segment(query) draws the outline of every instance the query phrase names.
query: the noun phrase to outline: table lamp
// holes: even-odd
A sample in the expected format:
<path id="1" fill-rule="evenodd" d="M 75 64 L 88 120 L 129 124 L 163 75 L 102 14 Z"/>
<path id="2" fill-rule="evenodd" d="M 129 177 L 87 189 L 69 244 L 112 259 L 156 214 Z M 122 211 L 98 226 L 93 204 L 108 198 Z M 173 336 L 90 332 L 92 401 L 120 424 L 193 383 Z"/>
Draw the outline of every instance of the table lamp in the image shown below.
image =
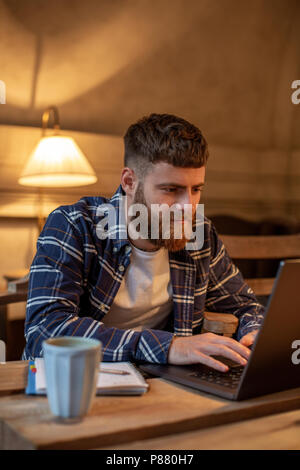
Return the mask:
<path id="1" fill-rule="evenodd" d="M 95 172 L 73 138 L 61 135 L 58 110 L 56 106 L 51 106 L 44 111 L 42 118 L 42 137 L 30 155 L 26 164 L 18 181 L 19 184 L 27 186 L 34 186 L 40 188 L 39 196 L 41 199 L 41 188 L 66 187 L 89 185 L 95 183 L 97 179 Z M 51 110 L 54 115 L 54 135 L 46 135 L 47 128 Z M 43 216 L 39 213 L 39 229 L 42 230 L 43 220 Z"/>

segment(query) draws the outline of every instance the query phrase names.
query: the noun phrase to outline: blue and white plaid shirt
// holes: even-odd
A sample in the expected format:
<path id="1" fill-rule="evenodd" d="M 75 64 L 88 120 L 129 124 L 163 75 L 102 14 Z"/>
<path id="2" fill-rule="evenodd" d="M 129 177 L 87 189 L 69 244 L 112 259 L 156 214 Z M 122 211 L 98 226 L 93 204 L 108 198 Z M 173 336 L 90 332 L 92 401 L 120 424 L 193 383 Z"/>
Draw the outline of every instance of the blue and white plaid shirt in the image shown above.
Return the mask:
<path id="1" fill-rule="evenodd" d="M 101 204 L 109 203 L 118 210 L 124 193 L 120 185 L 111 199 L 99 197 L 84 197 L 73 205 L 59 207 L 50 214 L 37 242 L 37 251 L 31 266 L 29 284 L 25 327 L 26 345 L 22 358 L 26 360 L 43 355 L 42 342 L 50 337 L 57 336 L 79 336 L 95 338 L 103 343 L 103 361 L 144 361 L 163 364 L 167 362 L 169 348 L 174 334 L 184 336 L 200 333 L 204 310 L 235 314 L 239 319 L 238 340 L 247 333 L 258 328 L 262 322 L 264 309 L 258 302 L 237 268 L 230 259 L 213 225 L 208 219 L 204 218 L 204 243 L 202 249 L 169 252 L 170 274 L 173 292 L 173 309 L 168 326 L 165 330 L 146 329 L 141 331 L 119 329 L 105 326 L 105 316 L 109 311 L 130 262 L 131 248 L 127 235 L 126 227 L 117 220 L 114 232 L 115 238 L 109 237 L 104 240 L 99 239 L 97 235 L 97 225 L 103 217 L 97 210 Z"/>

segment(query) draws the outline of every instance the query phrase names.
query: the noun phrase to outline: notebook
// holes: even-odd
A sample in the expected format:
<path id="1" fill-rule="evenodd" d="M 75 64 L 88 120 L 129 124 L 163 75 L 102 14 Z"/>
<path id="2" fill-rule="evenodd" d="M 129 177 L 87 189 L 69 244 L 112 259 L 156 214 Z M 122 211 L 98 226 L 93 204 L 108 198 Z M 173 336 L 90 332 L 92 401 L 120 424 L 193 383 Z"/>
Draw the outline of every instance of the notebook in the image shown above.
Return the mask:
<path id="1" fill-rule="evenodd" d="M 139 395 L 143 394 L 148 390 L 149 386 L 141 374 L 131 362 L 101 362 L 100 364 L 96 390 L 96 395 Z M 27 386 L 25 392 L 29 395 L 46 395 L 46 384 L 44 364 L 44 358 L 35 358 L 35 361 L 29 361 L 28 378 Z M 127 375 L 118 375 L 111 373 L 101 373 L 101 370 L 114 370 L 127 372 Z"/>

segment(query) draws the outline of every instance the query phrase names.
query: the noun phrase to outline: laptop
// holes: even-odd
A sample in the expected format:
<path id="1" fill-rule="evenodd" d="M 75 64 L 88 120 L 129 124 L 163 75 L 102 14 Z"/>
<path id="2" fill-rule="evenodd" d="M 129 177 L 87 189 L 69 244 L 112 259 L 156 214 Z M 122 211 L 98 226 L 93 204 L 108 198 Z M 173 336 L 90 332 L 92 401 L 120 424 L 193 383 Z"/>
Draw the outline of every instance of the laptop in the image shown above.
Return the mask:
<path id="1" fill-rule="evenodd" d="M 251 348 L 251 353 L 246 366 L 242 366 L 222 357 L 222 361 L 231 367 L 227 372 L 220 372 L 201 364 L 180 365 L 139 364 L 139 368 L 148 374 L 160 377 L 212 394 L 231 400 L 242 400 L 292 388 L 300 387 L 300 362 L 294 358 L 300 356 L 295 349 L 296 340 L 300 341 L 300 259 L 281 261 L 278 270 L 271 295 L 269 298 L 262 326 Z"/>

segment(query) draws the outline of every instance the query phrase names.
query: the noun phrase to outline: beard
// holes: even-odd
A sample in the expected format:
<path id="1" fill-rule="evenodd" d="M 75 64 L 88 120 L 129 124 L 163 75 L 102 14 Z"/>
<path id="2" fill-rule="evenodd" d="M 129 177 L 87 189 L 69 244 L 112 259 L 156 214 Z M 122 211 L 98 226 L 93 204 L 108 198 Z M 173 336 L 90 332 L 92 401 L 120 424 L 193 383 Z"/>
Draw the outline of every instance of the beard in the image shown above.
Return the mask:
<path id="1" fill-rule="evenodd" d="M 164 248 L 172 252 L 178 251 L 184 249 L 185 245 L 190 239 L 185 237 L 184 231 L 184 224 L 188 222 L 182 218 L 179 223 L 181 225 L 179 234 L 182 234 L 180 238 L 178 236 L 178 230 L 175 230 L 174 212 L 170 212 L 170 223 L 168 227 L 167 231 L 163 231 L 162 214 L 160 211 L 159 216 L 159 223 L 158 238 L 152 238 L 151 230 L 152 218 L 152 209 L 148 205 L 146 201 L 144 193 L 143 184 L 139 183 L 135 194 L 133 204 L 143 204 L 147 209 L 147 214 L 148 220 L 146 221 L 148 229 L 148 241 L 157 249 Z M 194 214 L 192 218 L 192 225 L 194 225 L 196 215 Z"/>

